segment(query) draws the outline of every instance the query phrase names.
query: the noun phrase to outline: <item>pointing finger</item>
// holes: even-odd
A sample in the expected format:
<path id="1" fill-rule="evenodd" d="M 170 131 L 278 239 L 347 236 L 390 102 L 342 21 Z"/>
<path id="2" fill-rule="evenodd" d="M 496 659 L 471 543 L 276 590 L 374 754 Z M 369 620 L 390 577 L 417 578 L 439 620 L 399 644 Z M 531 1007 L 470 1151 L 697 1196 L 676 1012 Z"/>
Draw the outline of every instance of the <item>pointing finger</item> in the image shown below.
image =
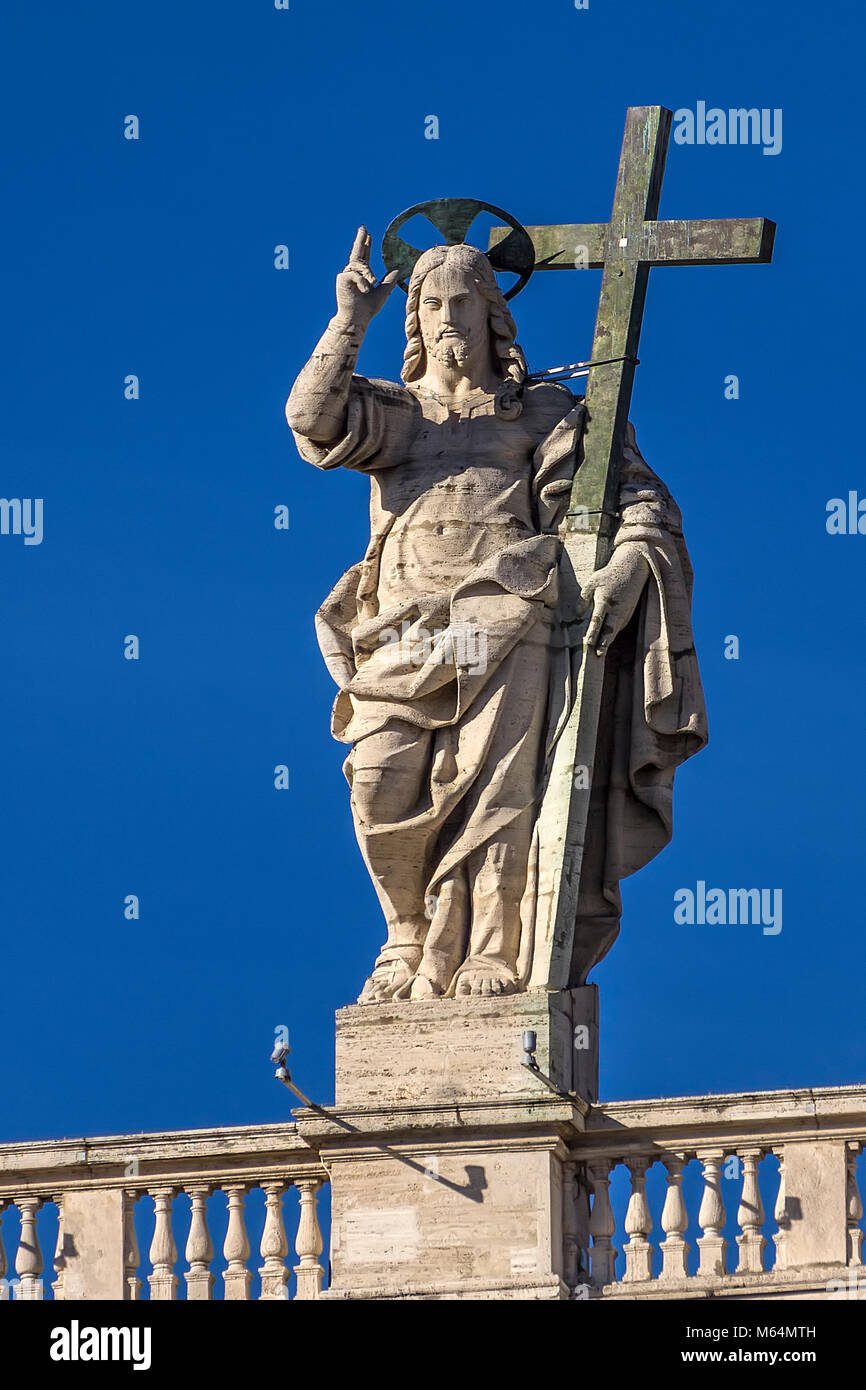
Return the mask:
<path id="1" fill-rule="evenodd" d="M 349 261 L 362 260 L 365 258 L 365 252 L 367 245 L 367 233 L 366 228 L 362 225 L 357 231 Z"/>

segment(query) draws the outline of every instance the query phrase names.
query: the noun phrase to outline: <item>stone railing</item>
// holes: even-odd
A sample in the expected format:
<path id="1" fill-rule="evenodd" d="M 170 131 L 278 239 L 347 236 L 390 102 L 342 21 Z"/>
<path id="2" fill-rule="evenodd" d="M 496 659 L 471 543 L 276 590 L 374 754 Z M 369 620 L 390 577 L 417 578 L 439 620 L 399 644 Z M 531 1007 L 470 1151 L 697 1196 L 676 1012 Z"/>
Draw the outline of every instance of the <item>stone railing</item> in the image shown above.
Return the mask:
<path id="1" fill-rule="evenodd" d="M 856 1167 L 866 1140 L 866 1086 L 607 1103 L 590 1106 L 523 1073 L 523 1096 L 491 1095 L 485 1100 L 296 1112 L 298 1123 L 0 1145 L 0 1210 L 16 1206 L 21 1225 L 7 1217 L 7 1252 L 0 1246 L 0 1297 L 65 1299 L 178 1300 L 319 1299 L 323 1281 L 317 1194 L 333 1178 L 335 1282 L 324 1298 L 531 1297 L 609 1299 L 770 1298 L 865 1298 L 866 1272 L 861 1259 L 863 1212 Z M 294 1256 L 290 1261 L 284 1208 L 296 1202 Z M 494 1263 L 502 1240 L 512 1277 Z M 490 1267 L 475 1269 L 468 1258 L 474 1250 Z"/>
<path id="2" fill-rule="evenodd" d="M 0 1239 L 0 1297 L 29 1300 L 45 1297 L 46 1270 L 55 1299 L 149 1299 L 250 1300 L 255 1282 L 260 1300 L 287 1300 L 291 1278 L 284 1218 L 284 1195 L 294 1186 L 299 1196 L 299 1216 L 295 1240 L 294 1299 L 318 1299 L 322 1281 L 322 1238 L 317 1215 L 317 1192 L 328 1176 L 293 1124 L 271 1125 L 0 1145 L 0 1212 L 15 1206 L 21 1218 L 17 1249 L 6 1252 Z M 265 1196 L 258 1199 L 260 1265 L 252 1261 L 245 1198 L 259 1188 Z M 53 1255 L 40 1247 L 36 1223 L 42 1208 L 49 1208 L 39 1223 L 53 1236 Z M 143 1282 L 137 1228 L 147 1230 L 149 1270 Z M 215 1275 L 213 1228 L 220 1225 L 223 1269 Z M 186 1266 L 177 1272 L 179 1244 Z"/>
<path id="3" fill-rule="evenodd" d="M 569 1253 L 576 1288 L 583 1274 L 592 1296 L 623 1298 L 752 1297 L 866 1297 L 866 1275 L 861 1258 L 863 1205 L 858 1187 L 857 1160 L 866 1140 L 866 1087 L 848 1087 L 613 1103 L 591 1109 L 585 1132 L 575 1147 L 572 1176 L 579 1202 L 591 1198 L 589 1251 L 574 1247 Z M 623 1165 L 630 1189 L 612 1204 L 611 1181 Z M 654 1224 L 647 1196 L 647 1178 L 656 1163 L 657 1204 Z M 616 1236 L 623 1256 L 617 1276 Z M 616 1220 L 615 1207 L 627 1204 L 623 1218 Z M 686 1235 L 694 1230 L 692 1254 Z M 654 1225 L 661 1239 L 652 1240 Z"/>

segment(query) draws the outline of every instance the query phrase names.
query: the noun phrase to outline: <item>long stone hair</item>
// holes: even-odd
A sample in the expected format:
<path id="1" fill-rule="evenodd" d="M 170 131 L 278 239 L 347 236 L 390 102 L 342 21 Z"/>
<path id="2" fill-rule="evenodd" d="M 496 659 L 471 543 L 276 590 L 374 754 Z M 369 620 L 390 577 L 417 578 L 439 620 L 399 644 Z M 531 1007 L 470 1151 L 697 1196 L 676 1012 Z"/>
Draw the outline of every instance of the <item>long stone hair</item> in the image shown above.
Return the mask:
<path id="1" fill-rule="evenodd" d="M 516 342 L 517 330 L 487 255 L 466 243 L 450 246 L 436 245 L 420 255 L 409 282 L 405 324 L 407 342 L 402 375 L 403 381 L 407 384 L 420 378 L 426 369 L 426 351 L 420 327 L 419 307 L 423 282 L 428 274 L 448 262 L 470 272 L 489 307 L 489 324 L 494 368 L 502 378 L 502 383 L 496 392 L 494 407 L 496 414 L 507 419 L 517 419 L 523 410 L 522 394 L 527 368 L 523 351 Z"/>

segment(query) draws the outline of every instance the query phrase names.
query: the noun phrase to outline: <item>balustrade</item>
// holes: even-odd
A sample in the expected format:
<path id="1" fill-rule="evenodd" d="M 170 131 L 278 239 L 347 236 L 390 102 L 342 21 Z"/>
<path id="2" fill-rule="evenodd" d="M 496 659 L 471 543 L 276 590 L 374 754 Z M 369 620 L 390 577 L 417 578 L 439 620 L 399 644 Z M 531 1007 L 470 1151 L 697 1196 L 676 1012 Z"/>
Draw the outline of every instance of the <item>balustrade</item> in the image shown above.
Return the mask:
<path id="1" fill-rule="evenodd" d="M 859 1088 L 619 1103 L 593 1107 L 562 1153 L 561 1278 L 574 1297 L 768 1296 L 821 1297 L 825 1284 L 848 1288 L 838 1274 L 863 1267 L 863 1204 L 856 1171 L 866 1138 L 866 1091 Z M 7 1245 L 0 1237 L 0 1298 L 73 1300 L 94 1298 L 208 1301 L 275 1301 L 320 1299 L 324 1275 L 317 1199 L 329 1176 L 318 1156 L 313 1127 L 305 1139 L 296 1124 L 21 1145 L 0 1145 L 0 1217 L 6 1212 Z M 293 1243 L 287 1235 L 283 1209 L 297 1191 L 297 1224 Z M 148 1234 L 144 1267 L 137 1230 Z M 776 1219 L 766 1226 L 765 1203 Z M 47 1240 L 41 1251 L 36 1225 Z M 50 1216 L 56 1206 L 56 1239 Z"/>
<path id="2" fill-rule="evenodd" d="M 0 1299 L 74 1298 L 104 1296 L 133 1301 L 141 1299 L 142 1288 L 152 1301 L 250 1300 L 257 1269 L 261 1301 L 288 1300 L 293 1256 L 297 1300 L 319 1298 L 324 1275 L 320 1260 L 323 1246 L 316 1199 L 327 1176 L 308 1147 L 297 1140 L 294 1126 L 263 1126 L 258 1130 L 182 1132 L 176 1136 L 139 1136 L 99 1141 L 103 1151 L 77 1153 L 65 1140 L 39 1146 L 39 1155 L 20 1190 L 0 1191 L 0 1209 L 17 1208 L 21 1227 L 16 1249 L 7 1251 L 0 1233 Z M 43 1203 L 57 1203 L 57 1223 L 51 1263 L 55 1276 L 48 1292 L 43 1285 L 43 1255 L 37 1238 L 36 1217 Z M 258 1188 L 264 1195 L 264 1223 L 256 1261 L 252 1260 L 245 1201 Z M 299 1217 L 294 1251 L 290 1251 L 283 1216 L 284 1198 L 296 1187 Z M 221 1193 L 226 1202 L 226 1225 L 222 1251 L 225 1267 L 221 1275 L 215 1268 L 214 1222 L 220 1222 Z M 147 1249 L 150 1271 L 142 1270 L 137 1230 L 147 1229 L 152 1218 L 152 1233 Z M 95 1292 L 93 1276 L 98 1266 L 116 1270 L 116 1282 Z M 0 1146 L 0 1189 L 6 1172 L 18 1157 L 11 1146 Z M 147 1167 L 165 1172 L 165 1180 L 151 1182 L 141 1169 Z M 38 1179 L 53 1162 L 54 1174 L 38 1192 Z M 127 1149 L 134 1142 L 146 1157 L 130 1159 Z M 58 1186 L 58 1173 L 70 1179 Z M 173 1166 L 177 1179 L 167 1180 Z"/>
<path id="3" fill-rule="evenodd" d="M 793 1278 L 798 1271 L 787 1270 L 786 1239 L 792 1217 L 786 1191 L 784 1149 L 780 1150 L 778 1189 L 773 1211 L 777 1229 L 769 1245 L 764 1233 L 765 1212 L 760 1183 L 761 1164 L 774 1153 L 771 1147 L 741 1145 L 735 1148 L 700 1149 L 634 1154 L 591 1160 L 585 1169 L 593 1200 L 589 1221 L 592 1288 L 610 1293 L 637 1284 L 678 1285 L 686 1281 L 696 1288 L 735 1280 L 769 1283 L 785 1269 Z M 863 1205 L 857 1181 L 857 1158 L 863 1147 L 859 1141 L 845 1144 L 845 1175 L 848 1266 L 861 1266 Z M 622 1166 L 630 1174 L 631 1186 L 622 1228 L 627 1239 L 623 1246 L 624 1268 L 617 1278 L 615 1240 L 617 1227 L 610 1196 L 611 1177 Z M 689 1269 L 689 1213 L 682 1188 L 688 1163 L 696 1160 L 701 1165 L 702 1189 L 695 1214 L 698 1228 L 696 1268 Z M 655 1161 L 665 1166 L 666 1190 L 659 1221 L 665 1236 L 654 1250 L 650 1240 L 653 1223 L 647 1197 L 647 1175 Z M 734 1159 L 743 1179 L 737 1202 L 725 1202 L 725 1192 L 737 1190 L 723 1178 L 723 1168 Z M 735 1209 L 739 1233 L 736 1237 L 737 1257 L 735 1268 L 728 1270 L 728 1241 L 724 1232 Z M 816 1256 L 816 1265 L 832 1263 Z M 794 1205 L 801 1215 L 800 1199 Z M 823 1233 L 816 1232 L 818 1245 Z"/>

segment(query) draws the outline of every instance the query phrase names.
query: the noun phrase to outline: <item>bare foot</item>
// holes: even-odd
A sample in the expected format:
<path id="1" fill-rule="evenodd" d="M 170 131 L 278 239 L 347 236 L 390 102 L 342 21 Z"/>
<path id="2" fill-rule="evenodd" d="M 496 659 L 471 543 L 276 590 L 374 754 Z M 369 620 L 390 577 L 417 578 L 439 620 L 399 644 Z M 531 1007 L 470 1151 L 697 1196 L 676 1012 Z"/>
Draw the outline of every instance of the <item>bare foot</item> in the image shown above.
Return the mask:
<path id="1" fill-rule="evenodd" d="M 423 974 L 417 974 L 412 982 L 407 998 L 414 1000 L 420 1000 L 441 997 L 443 990 Z"/>
<path id="2" fill-rule="evenodd" d="M 505 995 L 515 992 L 516 985 L 512 971 L 505 965 L 498 966 L 492 963 L 468 963 L 461 971 L 456 983 L 455 991 L 456 997 L 480 996 L 491 997 Z"/>
<path id="3" fill-rule="evenodd" d="M 415 966 L 401 958 L 394 958 L 377 965 L 368 979 L 357 1002 L 362 1005 L 387 1002 L 397 997 L 412 980 L 415 973 Z"/>

